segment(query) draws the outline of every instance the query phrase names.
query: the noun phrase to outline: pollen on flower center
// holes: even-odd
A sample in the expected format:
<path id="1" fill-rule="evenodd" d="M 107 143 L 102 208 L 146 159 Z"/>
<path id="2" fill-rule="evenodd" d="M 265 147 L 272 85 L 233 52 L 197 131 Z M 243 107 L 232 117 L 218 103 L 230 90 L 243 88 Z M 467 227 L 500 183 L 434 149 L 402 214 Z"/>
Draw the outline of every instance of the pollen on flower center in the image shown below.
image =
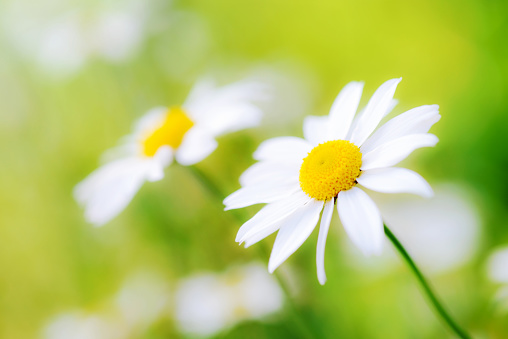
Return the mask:
<path id="1" fill-rule="evenodd" d="M 360 169 L 362 162 L 362 156 L 359 147 L 348 141 L 344 140 L 335 140 L 326 142 L 317 146 L 303 159 L 303 163 L 300 169 L 299 178 L 301 188 L 309 197 L 319 200 L 328 200 L 336 196 L 341 191 L 350 189 L 356 184 L 356 180 L 360 174 Z"/>
<path id="2" fill-rule="evenodd" d="M 179 147 L 185 134 L 194 124 L 192 120 L 187 115 L 183 109 L 179 107 L 171 107 L 168 111 L 162 125 L 155 130 L 143 140 L 142 144 L 143 148 L 143 153 L 147 156 L 154 156 L 159 148 L 166 145 L 175 149 Z"/>

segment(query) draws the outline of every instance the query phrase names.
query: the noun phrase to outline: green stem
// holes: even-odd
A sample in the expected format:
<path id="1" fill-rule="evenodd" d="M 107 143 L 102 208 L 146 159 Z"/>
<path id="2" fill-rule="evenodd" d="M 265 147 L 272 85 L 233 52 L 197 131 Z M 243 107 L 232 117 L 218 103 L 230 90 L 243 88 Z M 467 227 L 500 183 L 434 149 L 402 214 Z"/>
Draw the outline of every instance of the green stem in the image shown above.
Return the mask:
<path id="1" fill-rule="evenodd" d="M 403 259 L 404 259 L 419 281 L 425 293 L 437 312 L 441 317 L 449 326 L 455 333 L 459 337 L 465 339 L 470 339 L 471 337 L 460 327 L 457 324 L 451 317 L 442 305 L 442 304 L 438 299 L 423 275 L 405 249 L 396 237 L 385 224 L 384 226 L 384 231 L 386 235 L 395 247 L 399 252 Z"/>
<path id="2" fill-rule="evenodd" d="M 285 295 L 296 327 L 291 329 L 293 330 L 298 329 L 298 336 L 311 339 L 314 338 L 313 332 L 310 330 L 305 317 L 304 317 L 299 313 L 295 304 L 291 297 L 288 286 L 276 271 L 274 275 Z M 225 198 L 225 196 L 217 185 L 203 172 L 194 166 L 189 166 L 187 167 L 199 182 L 213 195 L 218 199 L 221 204 Z M 245 218 L 241 215 L 237 213 L 231 213 L 239 223 L 243 223 Z M 259 249 L 263 257 L 267 257 L 269 252 L 264 247 Z"/>

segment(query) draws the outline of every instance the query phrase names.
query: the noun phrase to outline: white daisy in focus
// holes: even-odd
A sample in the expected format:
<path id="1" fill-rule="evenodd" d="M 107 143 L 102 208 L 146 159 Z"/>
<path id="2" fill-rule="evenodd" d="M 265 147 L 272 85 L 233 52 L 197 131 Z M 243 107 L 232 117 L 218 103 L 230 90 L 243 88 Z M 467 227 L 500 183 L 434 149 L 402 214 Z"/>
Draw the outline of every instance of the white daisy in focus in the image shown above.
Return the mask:
<path id="1" fill-rule="evenodd" d="M 222 274 L 202 274 L 183 280 L 176 292 L 175 316 L 178 327 L 182 333 L 201 336 L 212 336 L 217 333 L 231 327 L 244 320 L 259 320 L 280 310 L 283 306 L 283 292 L 275 279 L 267 273 L 261 264 L 252 264 L 232 269 Z"/>
<path id="2" fill-rule="evenodd" d="M 440 119 L 437 105 L 423 106 L 412 109 L 392 119 L 375 131 L 381 120 L 390 112 L 394 105 L 393 96 L 400 79 L 393 79 L 382 84 L 374 94 L 363 111 L 355 117 L 363 89 L 363 82 L 351 82 L 340 92 L 333 104 L 329 116 L 320 117 L 310 116 L 304 120 L 304 139 L 295 137 L 281 137 L 268 140 L 262 143 L 254 154 L 254 158 L 259 161 L 242 174 L 240 181 L 243 187 L 225 199 L 226 210 L 262 203 L 268 204 L 240 228 L 236 240 L 247 247 L 278 231 L 269 262 L 268 270 L 272 272 L 300 247 L 313 231 L 322 213 L 317 248 L 316 262 L 319 282 L 324 285 L 326 278 L 324 264 L 325 243 L 335 203 L 341 221 L 352 242 L 366 255 L 380 255 L 384 239 L 383 220 L 375 203 L 359 186 L 383 193 L 412 193 L 427 197 L 433 194 L 431 187 L 420 175 L 408 169 L 393 167 L 417 148 L 434 146 L 438 140 L 436 136 L 427 133 L 431 126 Z"/>
<path id="3" fill-rule="evenodd" d="M 127 137 L 122 145 L 106 154 L 106 158 L 116 158 L 101 167 L 76 186 L 74 193 L 75 199 L 84 207 L 86 220 L 97 226 L 104 225 L 124 209 L 145 181 L 159 181 L 165 176 L 163 171 L 174 159 L 179 163 L 186 166 L 198 163 L 214 151 L 217 146 L 216 136 L 258 125 L 263 114 L 255 103 L 265 99 L 267 94 L 266 86 L 258 82 L 242 81 L 218 88 L 211 80 L 204 80 L 196 85 L 183 105 L 175 107 L 159 107 L 151 110 L 136 123 L 133 133 Z"/>

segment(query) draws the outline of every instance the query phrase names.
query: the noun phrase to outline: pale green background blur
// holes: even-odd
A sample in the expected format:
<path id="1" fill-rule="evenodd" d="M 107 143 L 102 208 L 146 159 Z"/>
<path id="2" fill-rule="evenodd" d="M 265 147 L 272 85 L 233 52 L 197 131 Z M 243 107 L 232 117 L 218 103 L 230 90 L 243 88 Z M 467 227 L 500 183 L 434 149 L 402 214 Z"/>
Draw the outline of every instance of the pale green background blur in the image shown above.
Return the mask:
<path id="1" fill-rule="evenodd" d="M 222 137 L 217 151 L 198 165 L 229 194 L 239 187 L 237 178 L 253 162 L 251 154 L 263 139 L 280 135 L 301 135 L 302 114 L 326 114 L 337 92 L 349 81 L 362 79 L 366 83 L 363 103 L 384 80 L 403 76 L 395 97 L 400 100 L 396 113 L 424 104 L 440 104 L 442 119 L 432 130 L 441 140 L 435 148 L 421 150 L 412 155 L 409 166 L 424 175 L 432 185 L 446 181 L 462 185 L 473 195 L 481 217 L 480 252 L 465 266 L 430 279 L 457 321 L 479 338 L 506 338 L 508 334 L 508 314 L 496 312 L 492 302 L 497 286 L 486 279 L 485 261 L 493 248 L 508 243 L 508 21 L 507 1 L 281 1 L 277 0 L 239 1 L 235 0 L 147 2 L 152 8 L 141 43 L 130 59 L 117 63 L 93 56 L 72 74 L 56 75 L 43 69 L 31 53 L 18 49 L 7 22 L 15 20 L 7 10 L 15 0 L 0 3 L 0 222 L 0 337 L 8 339 L 38 338 L 51 317 L 71 309 L 95 310 L 116 292 L 128 274 L 139 269 L 153 269 L 172 281 L 203 270 L 220 271 L 233 264 L 245 263 L 260 258 L 258 249 L 240 247 L 233 241 L 239 225 L 183 166 L 168 167 L 164 181 L 145 184 L 124 213 L 102 228 L 88 226 L 72 196 L 72 187 L 98 166 L 100 154 L 129 132 L 133 121 L 153 106 L 181 104 L 194 81 L 202 74 L 221 74 L 226 81 L 257 68 L 271 68 L 293 77 L 311 98 L 305 112 L 298 112 L 291 101 L 266 116 L 262 127 Z M 302 292 L 295 300 L 297 311 L 307 319 L 316 338 L 451 338 L 447 328 L 432 313 L 409 270 L 404 266 L 378 280 L 352 267 L 341 247 L 343 235 L 334 226 L 327 243 L 327 285 L 319 286 L 315 273 L 316 232 L 287 263 L 296 270 Z M 220 338 L 298 338 L 289 310 L 268 323 L 246 322 L 216 336 Z M 181 338 L 170 315 L 159 321 L 135 338 Z M 93 6 L 90 2 L 69 2 L 69 7 Z M 24 1 L 28 14 L 33 15 L 32 1 Z M 273 235 L 259 247 L 270 248 Z M 256 208 L 246 210 L 252 216 Z"/>

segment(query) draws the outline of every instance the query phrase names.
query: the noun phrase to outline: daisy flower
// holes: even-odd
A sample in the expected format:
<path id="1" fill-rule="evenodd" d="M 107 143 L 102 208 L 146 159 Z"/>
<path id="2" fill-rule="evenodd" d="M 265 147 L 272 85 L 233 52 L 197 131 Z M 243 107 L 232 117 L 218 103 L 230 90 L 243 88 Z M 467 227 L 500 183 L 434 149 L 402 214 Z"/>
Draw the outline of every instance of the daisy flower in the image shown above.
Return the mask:
<path id="1" fill-rule="evenodd" d="M 112 159 L 94 172 L 76 186 L 74 193 L 75 199 L 84 207 L 86 220 L 97 226 L 105 224 L 124 209 L 145 181 L 158 181 L 164 177 L 164 170 L 174 159 L 179 163 L 186 166 L 198 163 L 214 151 L 217 146 L 216 136 L 258 125 L 262 116 L 261 109 L 254 103 L 266 98 L 266 87 L 259 82 L 242 81 L 218 88 L 208 79 L 196 85 L 183 105 L 172 107 L 160 107 L 152 109 L 136 123 L 133 133 L 125 139 L 122 145 L 106 153 L 106 158 Z"/>
<path id="2" fill-rule="evenodd" d="M 68 1 L 29 1 L 18 0 L 7 2 L 0 15 L 6 37 L 13 46 L 26 57 L 34 61 L 46 71 L 53 75 L 62 76 L 68 76 L 76 73 L 84 67 L 88 61 L 97 58 L 114 63 L 119 63 L 127 60 L 137 52 L 149 33 L 149 25 L 153 4 L 149 1 L 136 0 L 92 2 L 83 0 L 79 6 Z"/>
<path id="3" fill-rule="evenodd" d="M 325 244 L 335 204 L 342 224 L 353 243 L 366 255 L 379 255 L 382 250 L 384 233 L 382 217 L 375 203 L 361 187 L 384 193 L 412 193 L 427 197 L 433 194 L 430 186 L 420 175 L 408 169 L 393 167 L 417 148 L 434 146 L 438 140 L 436 136 L 427 133 L 431 126 L 440 119 L 437 105 L 422 106 L 410 110 L 392 119 L 376 130 L 378 125 L 394 106 L 393 96 L 400 79 L 392 79 L 381 85 L 373 95 L 364 110 L 355 117 L 363 89 L 363 82 L 352 82 L 345 86 L 334 101 L 328 116 L 309 116 L 304 121 L 304 139 L 296 137 L 278 137 L 263 142 L 253 155 L 258 162 L 244 172 L 240 178 L 242 187 L 224 200 L 226 210 L 240 208 L 259 203 L 268 203 L 239 229 L 236 240 L 247 247 L 278 231 L 269 262 L 268 270 L 272 272 L 300 247 L 313 231 L 322 213 L 318 238 L 316 262 L 319 282 L 324 285 L 326 278 L 324 264 Z"/>
<path id="4" fill-rule="evenodd" d="M 204 272 L 187 278 L 181 281 L 175 292 L 175 301 L 174 318 L 176 326 L 182 334 L 186 334 L 195 337 L 212 337 L 244 321 L 262 321 L 282 309 L 284 305 L 284 293 L 276 279 L 267 273 L 263 266 L 257 263 L 252 263 L 247 265 L 231 268 L 223 273 Z"/>

